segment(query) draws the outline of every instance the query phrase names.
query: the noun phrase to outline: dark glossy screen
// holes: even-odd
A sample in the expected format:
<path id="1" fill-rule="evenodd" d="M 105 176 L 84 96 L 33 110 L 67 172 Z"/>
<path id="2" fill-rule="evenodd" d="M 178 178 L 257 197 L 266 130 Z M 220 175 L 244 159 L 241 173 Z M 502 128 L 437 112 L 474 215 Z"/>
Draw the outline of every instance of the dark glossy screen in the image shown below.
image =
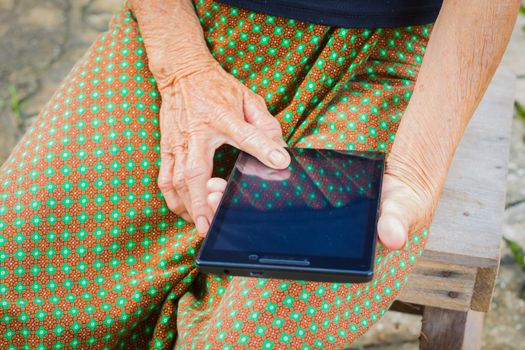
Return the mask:
<path id="1" fill-rule="evenodd" d="M 306 258 L 313 262 L 327 267 L 350 261 L 366 266 L 372 253 L 377 215 L 380 185 L 384 162 L 384 154 L 372 153 L 357 153 L 327 150 L 293 148 L 288 150 L 293 161 L 286 170 L 275 170 L 267 167 L 255 158 L 245 153 L 241 153 L 233 171 L 220 206 L 209 232 L 206 247 L 202 254 L 203 259 L 220 259 L 226 261 L 247 261 L 249 255 L 277 258 Z"/>

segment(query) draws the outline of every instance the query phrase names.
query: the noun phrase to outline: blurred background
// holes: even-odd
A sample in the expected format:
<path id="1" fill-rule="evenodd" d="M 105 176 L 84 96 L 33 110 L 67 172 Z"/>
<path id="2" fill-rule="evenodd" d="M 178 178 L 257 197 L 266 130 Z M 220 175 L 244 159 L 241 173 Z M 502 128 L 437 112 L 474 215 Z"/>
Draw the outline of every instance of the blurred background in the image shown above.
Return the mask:
<path id="1" fill-rule="evenodd" d="M 32 122 L 43 105 L 48 100 L 59 83 L 96 37 L 105 30 L 112 15 L 120 8 L 121 0 L 0 0 L 0 164 L 4 161 L 24 131 Z M 525 259 L 524 255 L 525 241 L 525 6 L 522 5 L 519 18 L 502 64 L 506 66 L 516 74 L 517 82 L 508 179 L 506 213 L 501 265 L 491 311 L 487 314 L 483 335 L 483 349 L 525 349 Z M 421 317 L 390 312 L 361 339 L 355 348 L 378 349 L 417 349 Z"/>

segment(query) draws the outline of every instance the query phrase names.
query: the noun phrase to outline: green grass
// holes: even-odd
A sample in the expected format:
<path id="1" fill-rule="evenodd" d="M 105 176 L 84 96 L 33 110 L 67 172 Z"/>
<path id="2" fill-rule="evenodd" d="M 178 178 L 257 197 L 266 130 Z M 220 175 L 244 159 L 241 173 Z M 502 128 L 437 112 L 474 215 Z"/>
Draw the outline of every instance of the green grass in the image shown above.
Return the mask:
<path id="1" fill-rule="evenodd" d="M 18 96 L 17 90 L 15 85 L 10 85 L 9 84 L 8 89 L 10 96 L 10 108 L 14 116 L 17 123 L 21 123 L 22 121 L 22 103 Z"/>
<path id="2" fill-rule="evenodd" d="M 511 252 L 514 262 L 519 266 L 521 270 L 525 273 L 525 252 L 524 248 L 520 246 L 517 242 L 510 240 L 504 237 L 504 241 Z M 517 118 L 525 122 L 525 107 L 520 101 L 516 100 L 514 103 L 515 110 L 515 114 Z M 518 294 L 521 299 L 525 300 L 525 284 L 524 284 Z M 520 7 L 519 12 L 521 15 L 525 15 L 525 5 L 521 4 Z M 525 26 L 521 28 L 525 33 Z M 524 78 L 519 76 L 518 79 Z"/>
<path id="3" fill-rule="evenodd" d="M 524 121 L 525 121 L 525 108 L 520 102 L 516 100 L 514 104 L 516 115 L 518 118 Z"/>
<path id="4" fill-rule="evenodd" d="M 525 251 L 517 242 L 510 240 L 506 238 L 503 238 L 507 246 L 510 250 L 513 258 L 516 263 L 521 269 L 525 274 Z M 518 296 L 523 300 L 525 300 L 525 284 L 524 284 L 519 292 Z"/>
<path id="5" fill-rule="evenodd" d="M 521 269 L 525 272 L 525 252 L 523 248 L 517 243 L 504 237 L 504 241 L 506 242 L 508 248 L 510 249 L 515 262 L 516 262 Z"/>
<path id="6" fill-rule="evenodd" d="M 525 5 L 521 4 L 519 9 L 519 13 L 522 15 L 525 15 Z M 525 26 L 521 28 L 523 29 L 524 32 L 525 30 Z"/>
<path id="7" fill-rule="evenodd" d="M 519 101 L 515 101 L 515 108 L 517 117 L 522 120 L 525 121 L 525 107 Z M 520 5 L 519 13 L 522 15 L 525 15 L 525 5 L 521 4 L 523 5 Z M 522 29 L 525 33 L 525 26 L 523 26 Z M 520 78 L 522 77 L 517 77 Z"/>

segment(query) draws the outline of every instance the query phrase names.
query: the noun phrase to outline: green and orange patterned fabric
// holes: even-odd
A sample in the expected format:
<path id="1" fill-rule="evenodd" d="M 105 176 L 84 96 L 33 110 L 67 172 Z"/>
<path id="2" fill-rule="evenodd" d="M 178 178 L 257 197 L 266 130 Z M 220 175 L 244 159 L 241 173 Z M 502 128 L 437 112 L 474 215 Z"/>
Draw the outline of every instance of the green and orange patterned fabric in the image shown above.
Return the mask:
<path id="1" fill-rule="evenodd" d="M 194 259 L 202 241 L 192 225 L 169 211 L 157 185 L 160 157 L 159 109 L 161 101 L 155 80 L 148 69 L 148 61 L 140 30 L 127 4 L 69 74 L 0 169 L 0 348 L 5 349 L 129 349 L 343 349 L 371 327 L 387 310 L 403 286 L 427 239 L 427 227 L 410 233 L 407 247 L 396 252 L 377 247 L 375 278 L 366 284 L 321 283 L 204 275 L 195 267 Z M 226 70 L 263 98 L 281 124 L 288 146 L 390 152 L 399 123 L 412 93 L 432 24 L 413 27 L 384 29 L 348 29 L 323 26 L 256 13 L 205 0 L 194 2 L 210 51 Z M 238 150 L 224 145 L 215 153 L 215 175 L 227 178 Z"/>

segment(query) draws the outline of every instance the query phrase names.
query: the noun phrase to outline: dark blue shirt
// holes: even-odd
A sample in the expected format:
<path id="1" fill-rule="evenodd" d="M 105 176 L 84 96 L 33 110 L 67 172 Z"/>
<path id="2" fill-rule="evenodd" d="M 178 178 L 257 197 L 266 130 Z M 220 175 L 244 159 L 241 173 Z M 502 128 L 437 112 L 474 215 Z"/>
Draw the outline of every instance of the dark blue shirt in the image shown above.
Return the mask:
<path id="1" fill-rule="evenodd" d="M 443 0 L 216 0 L 230 5 L 272 15 L 325 25 L 350 28 L 378 28 L 411 26 L 431 23 L 435 21 L 439 13 Z"/>

